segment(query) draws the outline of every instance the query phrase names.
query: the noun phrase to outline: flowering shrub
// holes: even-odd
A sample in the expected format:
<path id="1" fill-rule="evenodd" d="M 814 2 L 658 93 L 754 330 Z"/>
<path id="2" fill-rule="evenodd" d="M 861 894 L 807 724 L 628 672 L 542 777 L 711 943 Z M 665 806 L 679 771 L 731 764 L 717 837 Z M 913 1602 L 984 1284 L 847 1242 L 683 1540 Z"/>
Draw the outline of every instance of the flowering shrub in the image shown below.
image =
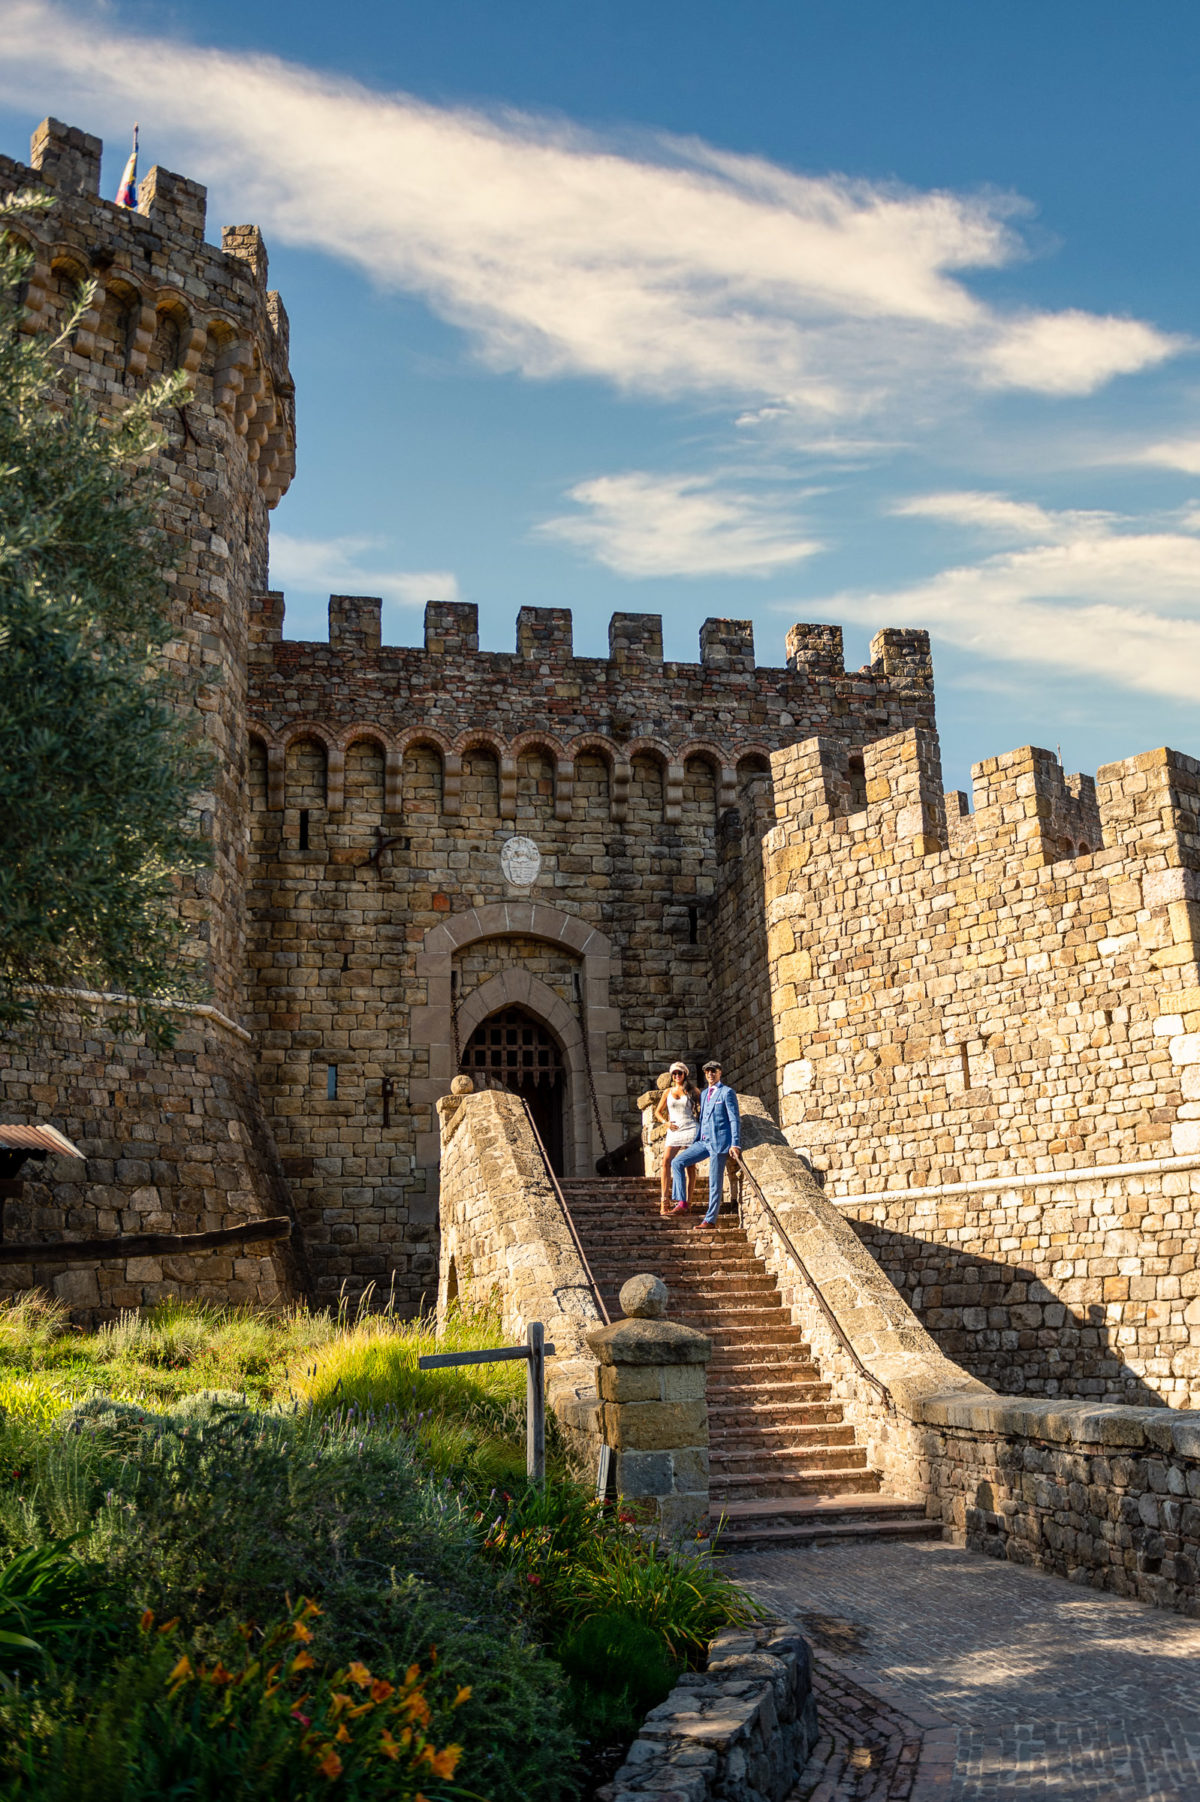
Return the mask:
<path id="1" fill-rule="evenodd" d="M 451 1695 L 440 1679 L 435 1651 L 425 1673 L 415 1664 L 394 1681 L 376 1674 L 360 1659 L 331 1670 L 320 1666 L 310 1648 L 318 1606 L 305 1597 L 265 1633 L 234 1623 L 209 1651 L 184 1638 L 177 1618 L 158 1626 L 149 1609 L 140 1617 L 136 1650 L 117 1665 L 98 1696 L 75 1696 L 66 1716 L 53 1717 L 35 1692 L 14 1698 L 1 1725 L 7 1732 L 7 1754 L 0 1758 L 0 1797 L 48 1802 L 161 1802 L 162 1796 L 186 1796 L 193 1802 L 307 1802 L 313 1797 L 348 1802 L 451 1802 L 471 1794 L 452 1787 L 462 1750 L 439 1730 L 471 1695 L 466 1686 Z"/>
<path id="2" fill-rule="evenodd" d="M 457 1743 L 438 1748 L 430 1734 L 435 1711 L 426 1692 L 429 1681 L 414 1663 L 396 1683 L 376 1675 L 359 1659 L 331 1672 L 320 1671 L 309 1647 L 313 1634 L 310 1623 L 321 1612 L 316 1603 L 303 1597 L 286 1620 L 269 1630 L 257 1646 L 251 1629 L 242 1625 L 235 1630 L 243 1651 L 242 1659 L 197 1659 L 183 1649 L 166 1678 L 168 1700 L 190 1703 L 190 1712 L 215 1736 L 237 1729 L 245 1713 L 258 1711 L 282 1726 L 302 1761 L 339 1797 L 363 1793 L 400 1802 L 432 1802 L 431 1790 L 452 1780 L 463 1749 Z M 443 1712 L 450 1713 L 470 1698 L 470 1687 L 461 1687 Z M 158 1637 L 173 1640 L 179 1631 L 177 1621 L 158 1628 Z M 142 1616 L 141 1630 L 147 1637 L 155 1632 L 152 1614 Z"/>

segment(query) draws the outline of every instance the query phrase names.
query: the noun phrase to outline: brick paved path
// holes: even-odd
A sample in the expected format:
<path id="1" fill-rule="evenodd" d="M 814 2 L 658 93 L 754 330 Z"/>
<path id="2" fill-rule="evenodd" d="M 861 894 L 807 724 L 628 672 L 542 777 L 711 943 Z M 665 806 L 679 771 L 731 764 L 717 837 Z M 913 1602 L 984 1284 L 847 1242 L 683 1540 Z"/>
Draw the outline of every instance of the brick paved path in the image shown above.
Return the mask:
<path id="1" fill-rule="evenodd" d="M 936 1542 L 918 1541 L 768 1550 L 728 1558 L 726 1568 L 761 1600 L 802 1623 L 814 1647 L 822 1739 L 795 1793 L 794 1802 L 1115 1802 L 1200 1802 L 1200 1623 Z"/>

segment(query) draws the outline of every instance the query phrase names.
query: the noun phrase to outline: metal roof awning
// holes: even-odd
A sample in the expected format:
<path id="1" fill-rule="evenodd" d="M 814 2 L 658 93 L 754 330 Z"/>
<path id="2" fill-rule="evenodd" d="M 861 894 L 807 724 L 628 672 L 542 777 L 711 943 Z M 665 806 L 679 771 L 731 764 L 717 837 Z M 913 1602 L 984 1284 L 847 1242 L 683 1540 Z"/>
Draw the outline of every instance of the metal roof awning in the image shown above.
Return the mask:
<path id="1" fill-rule="evenodd" d="M 11 1124 L 0 1123 L 0 1149 L 33 1153 L 60 1155 L 83 1159 L 86 1155 L 63 1134 L 53 1127 L 45 1125 Z"/>

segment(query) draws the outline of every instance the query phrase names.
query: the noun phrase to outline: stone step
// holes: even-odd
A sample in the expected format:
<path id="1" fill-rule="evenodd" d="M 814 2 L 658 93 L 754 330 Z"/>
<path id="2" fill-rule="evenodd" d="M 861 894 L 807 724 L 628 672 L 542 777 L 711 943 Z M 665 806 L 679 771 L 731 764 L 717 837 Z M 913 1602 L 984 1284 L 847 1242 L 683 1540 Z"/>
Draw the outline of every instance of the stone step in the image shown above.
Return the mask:
<path id="1" fill-rule="evenodd" d="M 849 1440 L 830 1444 L 820 1428 L 815 1443 L 774 1448 L 759 1446 L 732 1448 L 723 1445 L 710 1447 L 710 1463 L 714 1481 L 735 1476 L 754 1476 L 773 1477 L 829 1468 L 866 1470 L 866 1450 L 854 1444 L 852 1427 Z"/>
<path id="2" fill-rule="evenodd" d="M 724 1305 L 715 1304 L 710 1306 L 692 1305 L 676 1307 L 670 1310 L 670 1318 L 704 1331 L 714 1328 L 736 1328 L 743 1330 L 757 1326 L 772 1328 L 783 1326 L 794 1332 L 799 1332 L 780 1307 L 758 1306 L 748 1302 L 743 1305 L 732 1301 Z"/>
<path id="3" fill-rule="evenodd" d="M 800 1545 L 838 1539 L 867 1539 L 889 1537 L 920 1538 L 942 1536 L 941 1522 L 926 1518 L 922 1504 L 870 1493 L 799 1499 L 782 1505 L 773 1499 L 731 1503 L 723 1510 L 715 1506 L 710 1510 L 714 1528 L 721 1522 L 714 1549 L 728 1553 L 772 1545 Z"/>
<path id="4" fill-rule="evenodd" d="M 748 1425 L 713 1428 L 710 1415 L 710 1450 L 727 1458 L 737 1455 L 782 1456 L 814 1446 L 855 1446 L 855 1429 L 852 1423 L 832 1421 L 794 1422 L 771 1427 Z"/>
<path id="5" fill-rule="evenodd" d="M 724 1508 L 730 1504 L 750 1499 L 784 1499 L 797 1496 L 832 1496 L 843 1492 L 862 1493 L 874 1474 L 861 1464 L 814 1468 L 802 1471 L 779 1470 L 764 1478 L 752 1473 L 737 1474 L 713 1473 L 710 1480 L 710 1499 L 713 1508 Z"/>
<path id="6" fill-rule="evenodd" d="M 844 1417 L 841 1403 L 822 1400 L 807 1400 L 791 1402 L 766 1402 L 758 1399 L 759 1391 L 749 1391 L 742 1400 L 728 1401 L 724 1389 L 710 1389 L 709 1418 L 711 1431 L 725 1430 L 727 1425 L 744 1424 L 771 1430 L 792 1425 L 839 1424 Z"/>
<path id="7" fill-rule="evenodd" d="M 822 1382 L 822 1374 L 814 1361 L 811 1346 L 769 1346 L 769 1355 L 748 1358 L 740 1346 L 733 1346 L 725 1353 L 718 1345 L 708 1371 L 710 1381 L 719 1375 L 727 1385 L 731 1382 L 738 1388 L 773 1389 L 782 1380 L 792 1377 L 809 1382 Z M 825 1384 L 825 1391 L 829 1391 L 829 1384 Z"/>

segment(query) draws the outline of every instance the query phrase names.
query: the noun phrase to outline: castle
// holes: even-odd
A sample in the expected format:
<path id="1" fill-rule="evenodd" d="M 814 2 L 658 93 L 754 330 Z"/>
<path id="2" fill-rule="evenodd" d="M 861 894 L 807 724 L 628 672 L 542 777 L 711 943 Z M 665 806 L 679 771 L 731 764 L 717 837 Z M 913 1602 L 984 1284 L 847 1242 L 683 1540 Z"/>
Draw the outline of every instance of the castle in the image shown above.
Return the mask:
<path id="1" fill-rule="evenodd" d="M 80 1005 L 36 1045 L 14 1042 L 0 1052 L 5 1117 L 52 1120 L 82 1148 L 87 1165 L 60 1159 L 7 1210 L 7 1236 L 31 1240 L 146 1230 L 200 1230 L 287 1211 L 296 1222 L 295 1251 L 6 1268 L 9 1286 L 45 1285 L 90 1319 L 181 1291 L 258 1302 L 301 1290 L 322 1305 L 375 1288 L 409 1312 L 431 1301 L 437 1280 L 437 1103 L 460 1068 L 523 1094 L 557 1167 L 579 1177 L 639 1131 L 637 1099 L 671 1058 L 720 1050 L 739 1089 L 761 1095 L 945 1350 L 996 1388 L 1189 1402 L 1200 1386 L 1195 1200 L 1200 1184 L 1200 763 L 1164 750 L 1068 778 L 1048 753 L 1027 749 L 977 766 L 974 798 L 941 794 L 930 648 L 924 631 L 881 631 L 862 670 L 846 671 L 837 627 L 794 625 L 781 667 L 758 667 L 748 622 L 704 621 L 696 664 L 665 663 L 657 616 L 615 614 L 606 659 L 574 655 L 569 610 L 522 608 L 512 652 L 480 652 L 474 606 L 430 602 L 422 647 L 382 645 L 378 600 L 333 596 L 327 643 L 284 639 L 284 596 L 268 588 L 268 517 L 295 468 L 287 319 L 256 227 L 226 228 L 220 250 L 206 243 L 203 188 L 152 169 L 135 213 L 98 198 L 100 142 L 49 119 L 34 134 L 29 167 L 0 158 L 0 195 L 44 185 L 57 205 L 12 227 L 36 255 L 25 301 L 28 330 L 53 326 L 86 276 L 99 288 L 65 360 L 100 409 L 111 408 L 160 370 L 186 368 L 194 388 L 160 451 L 180 657 L 201 682 L 197 702 L 221 772 L 204 804 L 215 860 L 180 896 L 211 977 L 211 1001 L 182 1015 L 175 1049 L 161 1054 L 105 1033 L 105 998 Z"/>

